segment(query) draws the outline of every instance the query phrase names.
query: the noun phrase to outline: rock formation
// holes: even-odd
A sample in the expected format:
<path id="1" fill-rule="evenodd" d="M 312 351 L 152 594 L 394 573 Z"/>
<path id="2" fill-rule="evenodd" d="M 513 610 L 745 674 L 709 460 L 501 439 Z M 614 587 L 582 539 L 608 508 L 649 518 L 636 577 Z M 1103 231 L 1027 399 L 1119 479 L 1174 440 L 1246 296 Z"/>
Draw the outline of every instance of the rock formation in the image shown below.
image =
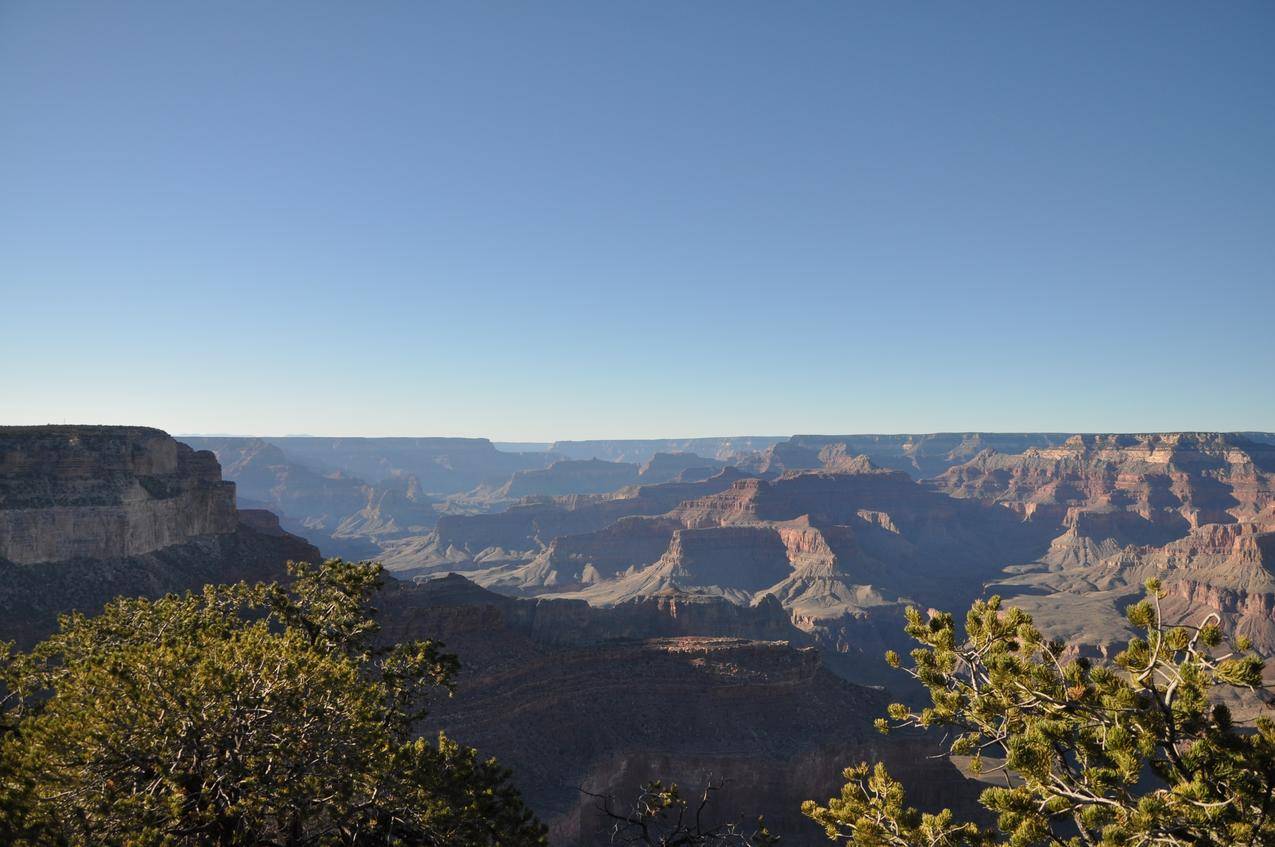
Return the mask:
<path id="1" fill-rule="evenodd" d="M 698 456 L 692 453 L 658 453 L 645 463 L 614 462 L 597 459 L 576 459 L 555 461 L 546 468 L 518 471 L 501 486 L 480 486 L 455 498 L 456 502 L 484 509 L 494 509 L 522 499 L 587 494 L 604 494 L 636 484 L 655 484 L 673 481 L 697 481 L 709 478 L 726 466 L 723 462 Z"/>
<path id="2" fill-rule="evenodd" d="M 714 814 L 738 818 L 762 814 L 787 845 L 823 844 L 822 832 L 799 814 L 801 800 L 834 794 L 844 765 L 864 759 L 884 761 L 906 781 L 919 804 L 968 809 L 975 790 L 947 760 L 931 759 L 933 740 L 910 736 L 881 736 L 870 726 L 888 702 L 881 692 L 849 684 L 827 671 L 775 602 L 747 609 L 716 598 L 668 596 L 603 610 L 562 600 L 514 600 L 485 592 L 458 576 L 393 589 L 384 602 L 387 636 L 439 638 L 461 657 L 462 671 L 456 696 L 437 703 L 429 720 L 450 734 L 511 766 L 527 801 L 551 827 L 552 842 L 563 845 L 606 843 L 605 823 L 578 787 L 623 799 L 635 797 L 639 784 L 656 777 L 692 788 L 707 779 L 728 781 Z"/>
<path id="3" fill-rule="evenodd" d="M 373 485 L 343 469 L 322 471 L 295 461 L 275 444 L 262 439 L 192 439 L 209 443 L 227 478 L 235 482 L 240 504 L 274 511 L 287 529 L 319 546 L 325 554 L 357 559 L 378 558 L 382 540 L 428 533 L 445 507 L 444 500 L 426 494 L 416 476 L 398 473 Z"/>
<path id="4" fill-rule="evenodd" d="M 207 582 L 279 578 L 288 559 L 315 560 L 319 552 L 302 540 L 283 531 L 270 513 L 236 510 L 234 484 L 223 481 L 212 453 L 195 451 L 158 430 L 136 427 L 51 426 L 0 428 L 0 639 L 15 639 L 26 646 L 54 629 L 57 614 L 74 609 L 92 612 L 117 595 L 154 595 L 197 587 Z"/>
<path id="5" fill-rule="evenodd" d="M 1046 447 L 1061 443 L 1069 436 L 1064 433 L 937 433 L 932 434 L 872 435 L 796 435 L 760 455 L 748 468 L 775 472 L 826 467 L 828 459 L 835 451 L 847 456 L 865 456 L 878 466 L 903 471 L 918 479 L 928 478 L 967 461 L 985 449 L 994 449 L 1004 453 L 1017 453 L 1033 447 Z"/>
<path id="6" fill-rule="evenodd" d="M 598 531 L 625 517 L 639 515 L 660 515 L 672 509 L 684 500 L 724 490 L 744 474 L 727 467 L 707 480 L 632 486 L 607 495 L 584 495 L 524 500 L 502 512 L 487 514 L 441 516 L 434 532 L 424 537 L 387 544 L 383 560 L 387 567 L 403 576 L 448 570 L 468 570 L 491 565 L 524 565 L 546 550 L 555 537 Z"/>
<path id="7" fill-rule="evenodd" d="M 78 558 L 111 558 L 146 554 L 200 535 L 221 535 L 234 532 L 237 524 L 233 483 L 222 482 L 216 461 L 210 453 L 197 453 L 159 431 L 139 428 L 76 427 L 0 427 L 0 558 L 22 565 Z"/>
<path id="8" fill-rule="evenodd" d="M 517 499 L 528 496 L 548 496 L 578 494 L 604 493 L 636 483 L 639 477 L 639 469 L 637 464 L 605 461 L 597 459 L 563 460 L 552 463 L 548 468 L 518 471 L 495 494 L 502 499 Z"/>
<path id="9" fill-rule="evenodd" d="M 1173 433 L 1146 435 L 1075 436 L 1059 446 L 1006 455 L 989 451 L 937 478 L 935 487 L 957 496 L 1001 505 L 1054 537 L 1044 555 L 1012 569 L 992 588 L 1034 611 L 1047 628 L 1107 650 L 1129 636 L 1119 611 L 1140 594 L 1142 580 L 1158 576 L 1171 591 L 1165 607 L 1175 618 L 1194 619 L 1216 611 L 1229 626 L 1251 636 L 1262 650 L 1275 650 L 1275 579 L 1272 575 L 1275 557 L 1275 446 L 1241 436 L 1212 433 Z"/>
<path id="10" fill-rule="evenodd" d="M 659 452 L 641 466 L 639 473 L 639 482 L 653 484 L 671 481 L 692 482 L 709 478 L 728 465 L 720 459 L 702 457 L 694 453 L 684 452 L 673 453 Z"/>

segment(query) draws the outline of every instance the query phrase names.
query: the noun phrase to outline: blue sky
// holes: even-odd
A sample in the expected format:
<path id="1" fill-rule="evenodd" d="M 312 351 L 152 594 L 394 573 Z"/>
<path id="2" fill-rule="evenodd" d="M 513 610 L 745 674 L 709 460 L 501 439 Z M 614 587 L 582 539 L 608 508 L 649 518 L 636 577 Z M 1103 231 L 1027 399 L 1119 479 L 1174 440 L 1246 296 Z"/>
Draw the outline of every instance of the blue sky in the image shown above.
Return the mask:
<path id="1" fill-rule="evenodd" d="M 180 432 L 467 435 L 514 439 L 859 431 L 1275 429 L 1275 5 L 1268 3 L 254 3 L 78 3 L 0 2 L 0 423 L 137 422 Z"/>

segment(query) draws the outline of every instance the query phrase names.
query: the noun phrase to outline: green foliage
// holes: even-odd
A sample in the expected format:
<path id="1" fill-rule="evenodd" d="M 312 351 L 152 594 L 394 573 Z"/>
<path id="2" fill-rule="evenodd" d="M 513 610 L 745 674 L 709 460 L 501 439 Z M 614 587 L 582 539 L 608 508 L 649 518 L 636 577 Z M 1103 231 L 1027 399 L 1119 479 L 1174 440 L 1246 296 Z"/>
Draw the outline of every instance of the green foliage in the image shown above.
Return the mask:
<path id="1" fill-rule="evenodd" d="M 545 834 L 509 785 L 507 772 L 441 735 L 433 744 L 413 736 L 431 693 L 449 690 L 458 662 L 429 641 L 380 647 L 370 600 L 381 581 L 380 566 L 331 560 L 320 566 L 292 565 L 293 584 L 210 586 L 198 594 L 115 601 L 100 616 L 65 615 L 59 631 L 26 655 L 0 650 L 6 699 L 0 725 L 0 843 L 19 845 L 347 845 L 540 845 Z"/>
<path id="2" fill-rule="evenodd" d="M 1238 643 L 1228 651 L 1216 615 L 1196 627 L 1165 628 L 1160 611 L 1161 585 L 1151 580 L 1147 598 L 1127 609 L 1128 620 L 1144 632 L 1108 665 L 1068 656 L 1062 643 L 1046 640 L 1023 610 L 1003 607 L 998 596 L 972 605 L 961 640 L 951 614 L 936 614 L 925 620 L 915 608 L 908 611 L 906 630 L 919 644 L 908 672 L 928 688 L 932 705 L 919 711 L 894 703 L 883 726 L 943 727 L 949 731 L 949 753 L 972 756 L 974 770 L 1001 776 L 1006 784 L 983 791 L 981 803 L 996 815 L 997 827 L 989 830 L 955 822 L 950 812 L 926 816 L 907 806 L 901 785 L 880 766 L 870 772 L 866 764 L 847 769 L 843 792 L 824 806 L 808 801 L 802 811 L 823 826 L 829 838 L 851 845 L 954 847 L 958 845 L 1057 845 L 1101 847 L 1275 844 L 1275 723 L 1265 717 L 1240 728 L 1215 695 L 1225 687 L 1260 689 L 1264 663 Z"/>
<path id="3" fill-rule="evenodd" d="M 848 843 L 870 847 L 884 847 L 888 845 L 928 845 L 942 847 L 979 843 L 979 830 L 974 825 L 957 823 L 949 810 L 936 815 L 924 814 L 906 806 L 902 784 L 890 777 L 883 765 L 877 764 L 871 771 L 866 763 L 845 769 L 843 776 L 847 781 L 839 797 L 830 799 L 826 807 L 821 807 L 813 801 L 805 801 L 802 812 L 823 826 L 829 838 L 837 840 L 848 832 L 852 834 Z"/>

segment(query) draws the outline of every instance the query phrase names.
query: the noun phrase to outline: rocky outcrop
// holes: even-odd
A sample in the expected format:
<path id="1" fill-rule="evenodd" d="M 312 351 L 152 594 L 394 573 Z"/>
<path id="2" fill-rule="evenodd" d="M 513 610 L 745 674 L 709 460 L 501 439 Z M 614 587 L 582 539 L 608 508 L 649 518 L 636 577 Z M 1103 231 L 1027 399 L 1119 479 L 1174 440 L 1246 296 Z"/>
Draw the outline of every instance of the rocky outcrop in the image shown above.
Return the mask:
<path id="1" fill-rule="evenodd" d="M 1003 453 L 1018 453 L 1031 448 L 1042 448 L 1062 443 L 1069 436 L 1065 433 L 936 433 L 928 434 L 875 435 L 871 434 L 845 435 L 797 435 L 777 445 L 772 460 L 776 471 L 825 467 L 832 450 L 848 456 L 865 456 L 878 466 L 905 472 L 917 479 L 928 478 L 942 473 L 949 468 L 966 462 L 983 450 L 993 449 Z"/>
<path id="2" fill-rule="evenodd" d="M 606 641 L 691 636 L 714 636 L 806 642 L 803 632 L 793 627 L 781 605 L 773 597 L 749 606 L 732 603 L 720 597 L 672 591 L 660 595 L 633 599 L 608 608 L 592 606 L 582 600 L 555 598 L 515 598 L 489 590 L 457 573 L 438 577 L 422 578 L 410 583 L 394 582 L 385 589 L 395 616 L 413 616 L 412 609 L 427 608 L 433 620 L 442 608 L 463 609 L 477 607 L 494 609 L 503 625 L 545 644 L 580 645 Z"/>
<path id="3" fill-rule="evenodd" d="M 528 496 L 552 496 L 574 494 L 604 493 L 636 483 L 639 478 L 639 467 L 635 464 L 588 459 L 584 460 L 563 460 L 555 462 L 547 468 L 519 471 L 497 492 L 497 496 L 504 499 L 517 499 Z"/>
<path id="4" fill-rule="evenodd" d="M 194 536 L 232 534 L 237 526 L 233 483 L 223 482 L 215 459 L 209 452 L 196 452 L 158 430 L 130 427 L 48 427 L 0 427 L 0 558 L 24 565 L 78 558 L 114 558 L 147 554 L 185 541 Z"/>
<path id="5" fill-rule="evenodd" d="M 539 556 L 556 537 L 596 532 L 627 516 L 662 515 L 684 501 L 724 490 L 745 475 L 728 467 L 707 480 L 633 486 L 608 495 L 580 495 L 524 501 L 500 513 L 441 516 L 434 531 L 425 537 L 387 544 L 383 561 L 388 569 L 405 576 L 448 570 L 467 570 L 495 564 L 522 566 Z"/>
<path id="6" fill-rule="evenodd" d="M 378 557 L 380 540 L 427 533 L 435 524 L 443 502 L 426 494 L 416 476 L 404 475 L 391 476 L 374 485 L 344 470 L 321 471 L 295 461 L 276 445 L 262 439 L 225 438 L 191 440 L 210 444 L 228 479 L 235 481 L 240 504 L 267 509 L 279 515 L 286 528 L 319 546 L 327 554 L 359 559 Z"/>
<path id="7" fill-rule="evenodd" d="M 1202 524 L 1252 520 L 1272 502 L 1271 474 L 1275 471 L 1275 446 L 1256 443 L 1239 437 L 1214 433 L 1175 433 L 1146 435 L 1074 436 L 1058 447 L 1029 450 L 1016 456 L 986 451 L 965 465 L 953 468 L 936 481 L 936 487 L 955 496 L 1001 503 L 1032 517 L 1065 515 L 1067 509 L 1132 512 L 1174 537 Z"/>
<path id="8" fill-rule="evenodd" d="M 282 529 L 269 513 L 236 511 L 233 483 L 222 482 L 219 467 L 211 453 L 195 451 L 158 430 L 136 427 L 50 426 L 0 429 L 0 640 L 13 638 L 26 645 L 51 632 L 60 613 L 72 610 L 94 611 L 118 595 L 154 595 L 197 587 L 211 581 L 274 579 L 283 576 L 286 560 L 317 560 L 318 550 Z"/>
<path id="9" fill-rule="evenodd" d="M 987 451 L 936 479 L 933 486 L 954 496 L 1002 506 L 1054 536 L 1047 551 L 1031 563 L 1013 568 L 991 588 L 1032 611 L 1049 631 L 1110 650 L 1130 635 L 1120 610 L 1139 596 L 1143 580 L 1159 577 L 1171 591 L 1164 607 L 1173 620 L 1196 620 L 1213 611 L 1264 649 L 1275 648 L 1275 597 L 1270 538 L 1275 528 L 1275 446 L 1239 435 L 1215 433 L 1170 433 L 1166 434 L 1075 436 L 1060 445 L 1008 455 Z"/>
<path id="10" fill-rule="evenodd" d="M 626 462 L 615 462 L 598 459 L 557 460 L 547 468 L 519 471 L 504 485 L 492 491 L 484 492 L 480 489 L 471 494 L 471 498 L 493 502 L 535 497 L 548 497 L 581 494 L 603 494 L 637 484 L 656 484 L 674 481 L 699 481 L 713 476 L 725 466 L 723 462 L 698 456 L 692 453 L 657 453 L 642 465 Z"/>
<path id="11" fill-rule="evenodd" d="M 746 605 L 760 592 L 784 578 L 791 570 L 784 544 L 775 530 L 764 526 L 726 526 L 677 530 L 673 534 L 666 550 L 658 560 L 648 567 L 610 582 L 600 582 L 577 594 L 594 603 L 609 604 L 676 591 L 715 594 Z"/>
<path id="12" fill-rule="evenodd" d="M 669 453 L 661 452 L 656 454 L 639 469 L 639 481 L 648 484 L 655 484 L 671 481 L 692 482 L 709 478 L 727 466 L 726 462 L 716 459 L 702 457 L 693 453 Z"/>
<path id="13" fill-rule="evenodd" d="M 415 476 L 401 476 L 388 479 L 366 489 L 366 501 L 362 508 L 342 519 L 332 534 L 336 538 L 367 538 L 377 540 L 420 534 L 429 530 L 435 525 L 439 516 L 439 501 L 423 492 Z"/>
<path id="14" fill-rule="evenodd" d="M 681 523 L 671 518 L 633 516 L 623 518 L 596 532 L 559 536 L 553 539 L 548 547 L 527 564 L 511 569 L 500 569 L 488 575 L 478 571 L 475 576 L 483 585 L 516 593 L 538 593 L 547 589 L 568 590 L 614 578 L 623 573 L 638 571 L 660 558 L 666 551 L 675 532 L 681 529 Z"/>

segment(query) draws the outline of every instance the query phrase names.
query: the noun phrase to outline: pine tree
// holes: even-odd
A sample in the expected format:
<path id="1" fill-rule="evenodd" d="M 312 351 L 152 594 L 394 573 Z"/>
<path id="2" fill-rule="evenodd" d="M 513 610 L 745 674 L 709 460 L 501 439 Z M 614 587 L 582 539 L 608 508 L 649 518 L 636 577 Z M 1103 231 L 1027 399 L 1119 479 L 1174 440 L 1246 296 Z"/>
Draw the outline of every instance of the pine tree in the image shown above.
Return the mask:
<path id="1" fill-rule="evenodd" d="M 450 689 L 459 663 L 429 640 L 382 646 L 371 600 L 382 579 L 380 566 L 331 560 L 320 566 L 291 564 L 292 584 L 210 586 L 183 596 L 116 600 L 97 616 L 65 615 L 58 632 L 24 655 L 3 650 L 4 685 L 9 694 L 0 728 L 0 840 L 13 845 L 287 845 L 542 845 L 545 833 L 509 784 L 509 772 L 443 736 L 430 740 L 415 737 L 430 697 Z"/>
<path id="2" fill-rule="evenodd" d="M 1154 580 L 1147 583 L 1148 597 L 1126 610 L 1130 622 L 1142 631 L 1110 664 L 1067 657 L 1064 643 L 1045 639 L 1025 611 L 1003 608 L 999 597 L 975 603 L 967 615 L 962 639 L 950 614 L 908 613 L 907 632 L 920 643 L 908 672 L 928 688 L 932 704 L 918 712 L 896 703 L 878 725 L 884 732 L 900 726 L 942 727 L 951 732 L 950 753 L 972 757 L 973 768 L 995 774 L 1006 784 L 984 790 L 980 802 L 997 817 L 995 828 L 957 821 L 950 811 L 925 815 L 906 805 L 902 786 L 882 768 L 863 764 L 847 769 L 841 794 L 822 805 L 808 800 L 802 811 L 823 826 L 829 838 L 851 845 L 956 847 L 962 845 L 1105 847 L 1275 844 L 1275 722 L 1264 716 L 1240 726 L 1219 696 L 1229 689 L 1262 690 L 1264 665 L 1242 638 L 1227 646 L 1217 615 L 1210 615 L 1198 626 L 1166 627 L 1161 614 L 1162 587 Z M 900 657 L 888 653 L 887 661 L 899 668 Z"/>

